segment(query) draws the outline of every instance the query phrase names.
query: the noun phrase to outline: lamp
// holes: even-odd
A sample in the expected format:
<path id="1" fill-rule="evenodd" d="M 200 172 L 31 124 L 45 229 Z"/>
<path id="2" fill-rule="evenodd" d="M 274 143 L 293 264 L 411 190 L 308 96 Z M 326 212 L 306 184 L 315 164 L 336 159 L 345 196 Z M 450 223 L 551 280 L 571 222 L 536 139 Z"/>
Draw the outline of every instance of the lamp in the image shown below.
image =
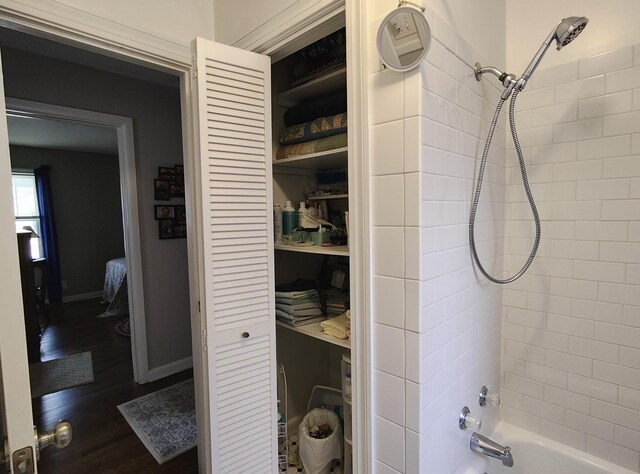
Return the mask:
<path id="1" fill-rule="evenodd" d="M 33 226 L 23 226 L 22 228 L 23 230 L 31 232 L 33 238 L 40 238 L 39 234 L 31 227 Z"/>

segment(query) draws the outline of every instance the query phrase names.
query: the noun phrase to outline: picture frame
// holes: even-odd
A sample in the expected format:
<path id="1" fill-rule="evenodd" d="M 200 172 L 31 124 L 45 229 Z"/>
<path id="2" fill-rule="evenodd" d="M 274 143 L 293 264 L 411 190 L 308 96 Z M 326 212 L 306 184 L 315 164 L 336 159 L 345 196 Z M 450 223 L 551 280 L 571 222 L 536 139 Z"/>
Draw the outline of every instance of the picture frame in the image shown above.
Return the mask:
<path id="1" fill-rule="evenodd" d="M 174 213 L 173 217 L 177 225 L 178 224 L 185 224 L 186 222 L 186 206 L 182 205 L 175 205 L 174 208 Z"/>
<path id="2" fill-rule="evenodd" d="M 175 180 L 176 176 L 176 168 L 174 167 L 158 167 L 158 178 L 164 180 L 168 180 L 172 181 Z"/>
<path id="3" fill-rule="evenodd" d="M 166 205 L 154 205 L 154 211 L 155 209 L 154 216 L 155 220 L 172 219 L 176 218 L 175 210 L 176 206 Z"/>
<path id="4" fill-rule="evenodd" d="M 177 185 L 181 185 L 183 189 L 182 188 L 182 193 L 184 196 L 184 166 L 182 165 L 175 165 L 175 169 L 176 173 L 175 177 L 175 181 Z"/>
<path id="5" fill-rule="evenodd" d="M 179 223 L 181 224 L 176 223 L 175 225 L 174 223 L 174 238 L 186 238 L 186 223 Z"/>
<path id="6" fill-rule="evenodd" d="M 171 183 L 169 180 L 161 179 L 154 179 L 154 199 L 157 201 L 170 201 L 171 197 Z"/>
<path id="7" fill-rule="evenodd" d="M 184 190 L 184 182 L 180 183 L 177 181 L 173 181 L 175 182 L 170 183 L 170 189 L 171 197 L 174 198 L 183 198 L 185 197 Z"/>
<path id="8" fill-rule="evenodd" d="M 162 219 L 158 221 L 159 223 L 159 238 L 162 240 L 167 239 L 171 239 L 175 238 L 174 229 L 175 225 L 173 219 Z"/>

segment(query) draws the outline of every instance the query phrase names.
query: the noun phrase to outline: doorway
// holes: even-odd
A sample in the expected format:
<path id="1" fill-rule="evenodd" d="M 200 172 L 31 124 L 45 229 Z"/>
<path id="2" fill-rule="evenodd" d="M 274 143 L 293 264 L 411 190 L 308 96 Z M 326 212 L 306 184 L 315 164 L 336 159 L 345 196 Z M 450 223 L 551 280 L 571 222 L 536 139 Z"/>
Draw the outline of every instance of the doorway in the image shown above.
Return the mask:
<path id="1" fill-rule="evenodd" d="M 131 118 L 42 103 L 6 98 L 13 168 L 59 165 L 65 156 L 68 166 L 59 170 L 56 177 L 58 189 L 51 205 L 58 208 L 58 221 L 62 216 L 62 232 L 66 234 L 59 243 L 64 244 L 58 251 L 66 255 L 66 270 L 74 286 L 65 300 L 79 300 L 102 296 L 112 301 L 113 297 L 100 292 L 96 281 L 105 270 L 94 268 L 102 256 L 107 268 L 113 263 L 124 265 L 125 280 L 122 284 L 120 305 L 111 310 L 112 303 L 102 314 L 122 317 L 128 313 L 131 320 L 131 349 L 133 360 L 133 379 L 141 384 L 148 380 L 147 343 L 140 221 L 137 203 L 137 187 L 133 124 Z M 87 202 L 91 202 L 109 216 L 101 216 L 87 208 Z M 63 295 L 69 279 L 60 274 Z M 92 274 L 93 286 L 87 286 L 86 274 L 90 270 Z M 125 262 L 109 262 L 110 258 L 125 257 Z M 97 248 L 93 253 L 86 250 L 91 246 Z M 67 153 L 56 152 L 55 149 L 66 149 Z M 96 152 L 108 155 L 95 157 Z M 111 201 L 111 206 L 105 206 L 105 201 Z M 93 242 L 83 242 L 83 238 Z"/>
<path id="2" fill-rule="evenodd" d="M 180 98 L 177 82 L 162 78 L 173 85 L 159 84 L 150 80 L 154 73 L 143 79 L 134 76 L 138 70 L 124 66 L 117 74 L 103 69 L 113 69 L 112 61 L 102 69 L 55 57 L 60 51 L 46 56 L 15 48 L 10 51 L 3 49 L 3 65 L 7 95 L 21 99 L 7 99 L 7 109 L 13 113 L 40 118 L 46 114 L 42 105 L 29 102 L 24 99 L 67 105 L 72 107 L 53 106 L 59 119 L 95 123 L 118 130 L 118 148 L 132 159 L 127 159 L 120 153 L 120 171 L 123 202 L 130 201 L 123 208 L 129 294 L 132 318 L 133 359 L 129 354 L 130 368 L 119 366 L 105 355 L 102 362 L 118 366 L 105 369 L 108 378 L 100 385 L 110 396 L 92 391 L 90 385 L 45 396 L 56 399 L 54 411 L 33 409 L 41 428 L 50 428 L 53 419 L 83 409 L 91 423 L 79 420 L 87 429 L 75 439 L 75 451 L 51 452 L 50 457 L 54 463 L 44 471 L 100 472 L 113 469 L 119 464 L 123 469 L 144 470 L 144 464 L 133 464 L 134 458 L 158 467 L 116 410 L 116 405 L 191 377 L 191 355 L 188 273 L 185 241 L 176 239 L 161 241 L 158 236 L 158 224 L 154 215 L 153 177 L 157 176 L 159 166 L 176 165 L 182 162 Z M 92 339 L 89 335 L 82 336 L 85 329 L 93 334 L 100 321 L 86 321 L 87 308 L 78 303 L 68 314 L 79 323 L 72 330 L 63 326 L 57 328 L 61 334 L 70 333 L 69 339 Z M 140 383 L 151 382 L 141 386 L 132 382 L 131 377 L 118 381 L 117 377 L 128 370 Z M 194 449 L 185 464 L 197 470 L 196 454 Z M 84 83 L 99 85 L 92 90 L 83 92 Z M 78 119 L 69 110 L 83 111 L 86 115 Z M 99 412 L 108 412 L 109 416 L 98 421 Z M 93 93 L 92 105 L 87 105 L 88 92 Z M 97 338 L 93 343 L 103 344 L 105 338 Z M 133 442 L 126 443 L 129 434 L 133 434 Z M 101 111 L 87 113 L 87 107 Z M 66 462 L 56 468 L 58 459 Z M 162 469 L 172 470 L 167 463 Z M 130 93 L 137 86 L 137 94 Z M 139 161 L 133 160 L 134 152 Z M 96 354 L 101 351 L 94 346 Z"/>

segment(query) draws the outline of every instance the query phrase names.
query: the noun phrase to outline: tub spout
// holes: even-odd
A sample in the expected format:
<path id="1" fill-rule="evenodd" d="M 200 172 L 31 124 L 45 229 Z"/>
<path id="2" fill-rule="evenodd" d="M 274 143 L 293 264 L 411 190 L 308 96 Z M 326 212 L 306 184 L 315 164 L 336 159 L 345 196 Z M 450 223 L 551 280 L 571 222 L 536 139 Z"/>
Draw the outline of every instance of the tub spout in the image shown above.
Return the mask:
<path id="1" fill-rule="evenodd" d="M 481 454 L 500 460 L 505 467 L 513 467 L 514 461 L 511 452 L 511 448 L 508 446 L 502 446 L 486 437 L 475 432 L 471 435 L 470 445 L 470 449 Z"/>

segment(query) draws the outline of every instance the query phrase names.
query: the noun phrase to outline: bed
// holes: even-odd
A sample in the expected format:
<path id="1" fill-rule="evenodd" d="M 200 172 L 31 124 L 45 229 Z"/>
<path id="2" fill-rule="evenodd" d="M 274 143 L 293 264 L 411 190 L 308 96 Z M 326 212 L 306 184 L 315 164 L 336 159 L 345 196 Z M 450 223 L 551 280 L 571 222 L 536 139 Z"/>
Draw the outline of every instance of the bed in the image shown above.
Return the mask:
<path id="1" fill-rule="evenodd" d="M 105 280 L 103 292 L 103 297 L 104 301 L 110 303 L 105 312 L 99 315 L 100 318 L 116 316 L 123 316 L 129 314 L 127 283 L 127 268 L 126 259 L 124 257 L 111 260 L 107 262 L 105 272 Z"/>

